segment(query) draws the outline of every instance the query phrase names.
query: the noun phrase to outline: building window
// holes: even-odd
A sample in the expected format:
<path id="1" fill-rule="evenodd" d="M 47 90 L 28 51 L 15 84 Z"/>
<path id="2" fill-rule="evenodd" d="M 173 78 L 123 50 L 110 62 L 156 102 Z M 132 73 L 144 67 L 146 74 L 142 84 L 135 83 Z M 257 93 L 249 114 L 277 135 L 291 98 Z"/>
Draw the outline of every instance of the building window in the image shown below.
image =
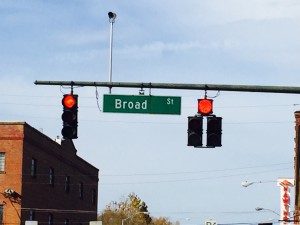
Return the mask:
<path id="1" fill-rule="evenodd" d="M 30 221 L 34 221 L 35 219 L 35 211 L 32 209 L 30 209 L 29 215 L 29 219 Z"/>
<path id="2" fill-rule="evenodd" d="M 64 186 L 66 194 L 67 193 L 69 193 L 70 189 L 70 178 L 71 177 L 67 176 L 65 178 L 65 186 Z"/>
<path id="3" fill-rule="evenodd" d="M 64 225 L 69 225 L 69 219 L 65 219 L 64 221 Z"/>
<path id="4" fill-rule="evenodd" d="M 82 199 L 83 199 L 83 184 L 81 181 L 79 184 L 79 198 Z"/>
<path id="5" fill-rule="evenodd" d="M 48 216 L 48 225 L 53 225 L 53 216 L 54 215 L 50 214 Z"/>
<path id="6" fill-rule="evenodd" d="M 0 152 L 0 173 L 4 173 L 5 171 L 5 153 L 4 152 Z"/>
<path id="7" fill-rule="evenodd" d="M 2 224 L 3 220 L 2 222 L 3 216 L 3 205 L 0 205 L 0 224 L 2 225 Z"/>
<path id="8" fill-rule="evenodd" d="M 96 203 L 96 198 L 97 200 L 96 196 L 97 198 L 96 194 L 96 190 L 94 188 L 92 191 L 92 204 L 95 205 Z"/>
<path id="9" fill-rule="evenodd" d="M 31 169 L 30 173 L 31 177 L 36 177 L 37 165 L 37 160 L 34 158 L 32 158 L 31 163 Z"/>
<path id="10" fill-rule="evenodd" d="M 50 167 L 49 170 L 49 183 L 52 187 L 54 184 L 54 169 Z"/>

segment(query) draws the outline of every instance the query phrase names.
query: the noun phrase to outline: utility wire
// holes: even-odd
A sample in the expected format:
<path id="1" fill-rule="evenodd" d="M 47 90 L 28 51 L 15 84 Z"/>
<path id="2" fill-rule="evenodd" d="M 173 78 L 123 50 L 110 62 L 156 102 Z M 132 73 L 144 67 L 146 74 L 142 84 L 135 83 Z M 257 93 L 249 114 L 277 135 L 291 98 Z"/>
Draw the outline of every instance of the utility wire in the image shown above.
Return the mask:
<path id="1" fill-rule="evenodd" d="M 144 173 L 126 174 L 105 174 L 101 175 L 101 177 L 105 177 L 124 176 L 152 176 L 171 175 L 189 174 L 206 173 L 218 172 L 233 171 L 242 170 L 246 169 L 250 169 L 255 168 L 253 169 L 260 168 L 269 167 L 281 165 L 288 165 L 286 164 L 292 165 L 292 162 L 288 162 L 286 163 L 281 163 L 264 165 L 254 166 L 241 167 L 224 169 L 212 170 L 193 171 L 188 171 L 174 172 L 170 172 L 152 173 Z"/>
<path id="2" fill-rule="evenodd" d="M 96 87 L 96 93 L 95 91 L 96 99 L 97 106 L 100 112 L 102 112 L 102 111 L 99 104 L 99 95 L 98 90 L 96 85 L 95 89 Z"/>
<path id="3" fill-rule="evenodd" d="M 156 184 L 163 183 L 184 182 L 192 181 L 209 180 L 225 178 L 229 178 L 234 177 L 249 175 L 257 174 L 274 172 L 275 171 L 290 170 L 290 168 L 283 168 L 283 169 L 260 171 L 262 172 L 252 172 L 236 174 L 226 175 L 215 176 L 196 178 L 185 179 L 169 180 L 151 181 L 146 181 L 128 182 L 124 182 L 106 183 L 101 183 L 101 185 L 123 185 L 142 184 L 151 184 L 158 183 Z M 273 181 L 268 181 L 271 182 L 276 182 L 275 180 Z"/>
<path id="4" fill-rule="evenodd" d="M 125 176 L 123 177 L 132 176 L 154 176 L 175 175 L 188 174 L 209 173 L 218 172 L 235 171 L 249 169 L 254 169 L 270 167 L 285 165 L 289 165 L 293 166 L 293 162 L 285 162 L 283 163 L 267 164 L 263 165 L 247 166 L 243 167 L 239 167 L 223 169 L 204 170 L 196 171 L 182 171 L 170 172 L 150 173 L 143 173 L 123 174 L 98 174 L 102 177 L 112 177 Z M 54 174 L 55 177 L 64 177 L 69 176 L 73 178 L 74 177 L 83 177 L 90 176 L 97 177 L 97 175 L 91 174 L 84 174 L 80 175 L 78 174 L 74 174 L 70 173 L 72 174 Z M 6 175 L 10 175 L 21 176 L 19 175 L 26 176 L 31 176 L 31 174 L 29 173 L 25 173 L 19 174 L 21 173 L 11 173 Z M 49 176 L 48 172 L 44 173 L 38 173 L 35 175 L 40 176 Z"/>

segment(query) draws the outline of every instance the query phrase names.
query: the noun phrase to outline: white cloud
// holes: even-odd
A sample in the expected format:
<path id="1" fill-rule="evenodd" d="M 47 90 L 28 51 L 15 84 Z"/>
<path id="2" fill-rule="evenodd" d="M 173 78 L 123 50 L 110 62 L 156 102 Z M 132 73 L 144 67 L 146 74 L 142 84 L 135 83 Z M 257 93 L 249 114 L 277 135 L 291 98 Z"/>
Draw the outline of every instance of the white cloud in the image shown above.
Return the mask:
<path id="1" fill-rule="evenodd" d="M 144 45 L 139 46 L 137 45 L 121 47 L 116 50 L 116 54 L 120 54 L 124 57 L 140 58 L 141 57 L 150 58 L 159 56 L 165 52 L 169 52 L 170 54 L 175 53 L 187 53 L 191 51 L 195 52 L 203 50 L 214 50 L 218 49 L 225 50 L 235 49 L 239 47 L 239 43 L 233 40 L 229 40 L 211 41 L 206 42 L 208 43 L 198 41 L 178 42 L 168 42 L 168 43 L 161 41 L 157 42 L 147 43 Z"/>
<path id="2" fill-rule="evenodd" d="M 53 36 L 53 38 L 57 40 L 60 44 L 60 45 L 67 46 L 71 45 L 78 46 L 96 44 L 100 44 L 107 41 L 108 37 L 108 35 L 99 29 L 99 31 L 98 31 L 91 29 L 83 29 L 75 31 L 62 31 L 59 33 Z"/>
<path id="3" fill-rule="evenodd" d="M 225 0 L 196 1 L 190 0 L 183 2 L 178 0 L 176 4 L 174 1 L 166 3 L 160 7 L 156 2 L 152 5 L 165 13 L 168 17 L 180 22 L 188 26 L 193 27 L 230 23 L 244 20 L 263 20 L 287 18 L 299 18 L 300 2 L 296 0 L 288 0 L 284 1 L 280 0 Z M 163 17 L 161 21 L 165 21 Z"/>

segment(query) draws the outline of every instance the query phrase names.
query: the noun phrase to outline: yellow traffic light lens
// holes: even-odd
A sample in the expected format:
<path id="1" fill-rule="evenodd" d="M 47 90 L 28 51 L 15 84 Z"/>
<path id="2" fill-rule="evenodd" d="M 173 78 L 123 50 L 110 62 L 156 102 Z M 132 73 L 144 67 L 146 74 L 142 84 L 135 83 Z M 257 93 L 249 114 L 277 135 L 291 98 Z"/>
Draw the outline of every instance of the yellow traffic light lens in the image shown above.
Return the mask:
<path id="1" fill-rule="evenodd" d="M 72 108 L 76 103 L 76 102 L 75 98 L 71 95 L 66 95 L 63 100 L 63 105 L 68 108 Z"/>
<path id="2" fill-rule="evenodd" d="M 210 99 L 199 99 L 198 102 L 198 112 L 204 115 L 207 115 L 212 113 L 213 109 L 212 100 Z"/>

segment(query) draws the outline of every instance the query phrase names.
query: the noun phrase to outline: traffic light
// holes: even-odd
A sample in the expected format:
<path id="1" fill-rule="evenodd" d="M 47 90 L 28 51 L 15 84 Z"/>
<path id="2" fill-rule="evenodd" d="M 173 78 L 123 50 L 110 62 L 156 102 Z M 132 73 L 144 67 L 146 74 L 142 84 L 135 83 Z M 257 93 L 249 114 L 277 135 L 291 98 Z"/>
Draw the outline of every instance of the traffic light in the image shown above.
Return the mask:
<path id="1" fill-rule="evenodd" d="M 199 147 L 203 145 L 202 143 L 203 125 L 203 118 L 202 116 L 200 117 L 188 117 L 188 146 L 190 146 Z"/>
<path id="2" fill-rule="evenodd" d="M 210 116 L 212 117 L 207 117 L 207 146 L 212 147 L 218 147 L 222 146 L 221 142 L 222 130 L 222 117 Z"/>
<path id="3" fill-rule="evenodd" d="M 213 101 L 214 100 L 205 98 L 203 99 L 198 99 L 198 114 L 199 112 L 202 116 L 206 116 L 209 115 L 213 113 Z"/>
<path id="4" fill-rule="evenodd" d="M 63 121 L 63 128 L 61 132 L 63 137 L 66 139 L 77 139 L 78 115 L 78 95 L 69 94 L 65 94 L 62 100 L 63 109 L 63 113 L 61 117 Z"/>

